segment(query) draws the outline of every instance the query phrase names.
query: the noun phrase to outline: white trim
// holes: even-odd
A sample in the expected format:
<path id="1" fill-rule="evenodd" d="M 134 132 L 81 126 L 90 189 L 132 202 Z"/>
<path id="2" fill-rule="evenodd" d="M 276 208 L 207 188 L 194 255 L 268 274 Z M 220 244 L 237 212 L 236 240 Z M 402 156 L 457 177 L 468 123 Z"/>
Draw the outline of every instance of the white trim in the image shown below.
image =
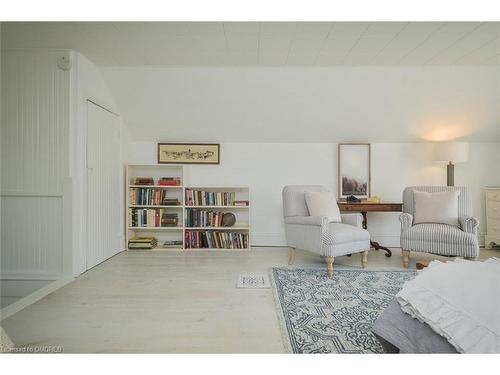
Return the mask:
<path id="1" fill-rule="evenodd" d="M 276 246 L 285 247 L 287 246 L 285 237 L 284 233 L 273 232 L 263 233 L 257 233 L 253 232 L 251 240 L 251 246 Z"/>
<path id="2" fill-rule="evenodd" d="M 39 274 L 35 274 L 15 273 L 2 273 L 0 279 L 1 281 L 8 280 L 20 280 L 41 281 L 57 281 L 62 275 Z"/>
<path id="3" fill-rule="evenodd" d="M 26 307 L 38 301 L 44 297 L 57 290 L 61 288 L 75 279 L 71 277 L 67 277 L 55 281 L 46 286 L 11 304 L 0 310 L 0 321 L 5 319 L 20 311 Z"/>

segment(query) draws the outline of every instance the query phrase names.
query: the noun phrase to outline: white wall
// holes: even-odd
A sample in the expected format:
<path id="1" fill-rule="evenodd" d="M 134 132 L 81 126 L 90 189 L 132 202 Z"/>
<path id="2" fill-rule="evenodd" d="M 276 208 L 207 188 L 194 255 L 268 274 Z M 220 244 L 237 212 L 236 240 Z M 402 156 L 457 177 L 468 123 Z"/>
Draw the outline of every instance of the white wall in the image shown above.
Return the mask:
<path id="1" fill-rule="evenodd" d="M 484 211 L 481 186 L 500 183 L 500 178 L 495 171 L 500 143 L 500 83 L 498 67 L 347 67 L 325 68 L 262 68 L 240 67 L 214 68 L 118 67 L 103 68 L 103 75 L 114 94 L 134 141 L 128 148 L 125 160 L 134 163 L 156 163 L 156 141 L 207 141 L 222 142 L 221 166 L 188 166 L 192 184 L 248 184 L 253 192 L 253 235 L 254 245 L 284 244 L 280 196 L 282 187 L 287 184 L 325 184 L 336 190 L 336 142 L 363 141 L 372 143 L 372 193 L 386 200 L 400 201 L 403 188 L 410 185 L 446 183 L 445 166 L 430 161 L 430 141 L 459 139 L 477 143 L 471 143 L 471 159 L 468 163 L 456 166 L 456 183 L 468 185 L 472 190 L 475 210 L 482 221 L 481 231 L 484 231 Z M 374 238 L 393 246 L 399 245 L 398 213 L 369 214 L 369 228 Z"/>
<path id="2" fill-rule="evenodd" d="M 114 98 L 103 79 L 99 68 L 82 54 L 75 52 L 73 62 L 73 104 L 74 108 L 72 112 L 74 116 L 72 130 L 71 142 L 70 163 L 73 180 L 73 211 L 72 216 L 73 224 L 73 250 L 72 275 L 76 276 L 86 270 L 86 239 L 87 233 L 86 222 L 87 200 L 86 194 L 87 172 L 86 148 L 87 142 L 87 99 L 113 112 L 118 113 Z M 127 132 L 120 118 L 121 126 L 126 136 Z M 120 250 L 124 248 L 123 243 Z M 121 172 L 123 177 L 123 169 Z"/>
<path id="3" fill-rule="evenodd" d="M 337 145 L 332 143 L 221 143 L 221 164 L 217 166 L 185 166 L 189 185 L 247 185 L 251 188 L 252 210 L 252 235 L 253 245 L 285 245 L 282 214 L 281 191 L 286 184 L 320 184 L 330 187 L 333 191 L 337 191 Z M 380 196 L 385 200 L 400 202 L 404 187 L 414 185 L 433 184 L 442 185 L 446 184 L 446 169 L 444 165 L 431 161 L 430 153 L 431 147 L 429 143 L 372 143 L 372 194 Z M 500 164 L 500 143 L 471 143 L 470 162 L 456 165 L 456 185 L 468 185 L 472 192 L 475 212 L 482 222 L 481 230 L 483 234 L 484 222 L 484 209 L 482 187 L 491 184 L 500 184 L 500 174 L 495 171 L 495 166 Z M 370 231 L 374 239 L 390 246 L 399 246 L 399 222 L 397 213 L 372 213 L 368 218 Z M 126 163 L 156 163 L 156 142 L 132 142 L 127 146 Z"/>

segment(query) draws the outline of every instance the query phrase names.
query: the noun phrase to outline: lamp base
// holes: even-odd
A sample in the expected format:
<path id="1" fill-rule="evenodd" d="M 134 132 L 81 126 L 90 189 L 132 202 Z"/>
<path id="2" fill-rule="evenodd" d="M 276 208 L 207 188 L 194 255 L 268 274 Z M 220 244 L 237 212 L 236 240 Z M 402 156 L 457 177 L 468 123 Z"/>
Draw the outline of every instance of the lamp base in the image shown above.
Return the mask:
<path id="1" fill-rule="evenodd" d="M 452 162 L 449 162 L 448 166 L 447 164 L 447 186 L 454 186 L 454 165 Z"/>

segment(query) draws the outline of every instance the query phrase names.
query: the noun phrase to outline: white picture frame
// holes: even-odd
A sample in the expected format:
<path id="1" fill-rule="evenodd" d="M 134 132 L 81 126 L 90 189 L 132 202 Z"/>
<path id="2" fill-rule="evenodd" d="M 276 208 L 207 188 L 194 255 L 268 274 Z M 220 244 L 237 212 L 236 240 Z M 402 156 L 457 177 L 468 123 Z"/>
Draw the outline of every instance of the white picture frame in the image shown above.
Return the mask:
<path id="1" fill-rule="evenodd" d="M 342 143 L 338 145 L 338 195 L 340 199 L 344 199 L 351 195 L 361 199 L 366 199 L 370 197 L 371 191 L 371 145 L 366 143 Z"/>

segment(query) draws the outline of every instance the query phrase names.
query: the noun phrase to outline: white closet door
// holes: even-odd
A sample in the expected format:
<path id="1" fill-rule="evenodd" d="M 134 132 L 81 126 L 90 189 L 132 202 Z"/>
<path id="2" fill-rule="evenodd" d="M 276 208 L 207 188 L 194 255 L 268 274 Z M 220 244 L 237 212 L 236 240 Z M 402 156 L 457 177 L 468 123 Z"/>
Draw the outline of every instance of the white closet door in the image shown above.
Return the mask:
<path id="1" fill-rule="evenodd" d="M 86 269 L 89 269 L 111 257 L 120 251 L 120 230 L 121 226 L 120 215 L 120 192 L 122 187 L 120 179 L 120 139 L 118 116 L 92 103 L 87 101 L 87 208 L 87 232 Z"/>

